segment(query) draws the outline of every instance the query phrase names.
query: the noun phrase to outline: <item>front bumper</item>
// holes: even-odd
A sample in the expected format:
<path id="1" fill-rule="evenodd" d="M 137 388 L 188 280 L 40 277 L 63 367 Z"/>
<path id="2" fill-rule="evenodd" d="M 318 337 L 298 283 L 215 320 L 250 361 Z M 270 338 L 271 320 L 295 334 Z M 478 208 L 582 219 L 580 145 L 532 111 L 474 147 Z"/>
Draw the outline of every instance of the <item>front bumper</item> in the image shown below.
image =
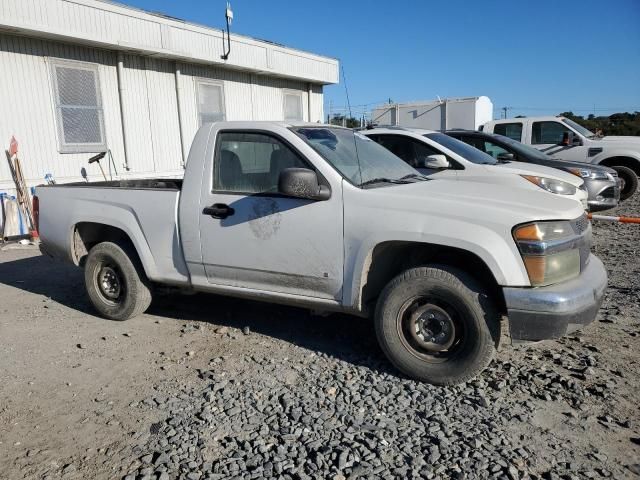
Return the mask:
<path id="1" fill-rule="evenodd" d="M 614 208 L 619 203 L 620 197 L 620 181 L 610 180 L 586 180 L 585 185 L 589 194 L 588 201 L 589 211 L 594 212 Z"/>
<path id="2" fill-rule="evenodd" d="M 600 259 L 591 254 L 587 265 L 578 278 L 562 283 L 544 287 L 524 287 L 520 288 L 508 287 L 503 288 L 506 303 L 512 342 L 516 343 L 557 338 L 591 323 L 595 318 L 602 302 L 607 282 L 607 273 Z"/>

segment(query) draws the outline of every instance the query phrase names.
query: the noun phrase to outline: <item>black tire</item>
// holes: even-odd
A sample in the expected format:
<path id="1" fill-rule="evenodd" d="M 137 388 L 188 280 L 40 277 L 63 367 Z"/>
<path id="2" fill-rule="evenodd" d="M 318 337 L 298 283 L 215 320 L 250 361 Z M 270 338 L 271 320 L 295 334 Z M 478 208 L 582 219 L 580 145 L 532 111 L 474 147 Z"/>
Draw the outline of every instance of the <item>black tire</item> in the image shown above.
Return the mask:
<path id="1" fill-rule="evenodd" d="M 437 385 L 450 385 L 465 382 L 480 373 L 493 359 L 500 336 L 500 316 L 493 302 L 482 290 L 471 276 L 457 269 L 442 264 L 408 269 L 392 280 L 383 290 L 378 300 L 375 315 L 375 325 L 377 337 L 382 349 L 393 365 L 411 378 Z M 433 351 L 444 347 L 444 351 Z"/>
<path id="2" fill-rule="evenodd" d="M 631 197 L 636 191 L 638 187 L 638 178 L 635 172 L 631 168 L 624 166 L 611 166 L 617 172 L 619 177 L 624 181 L 624 185 L 621 191 L 620 200 L 623 201 Z"/>
<path id="3" fill-rule="evenodd" d="M 137 254 L 127 247 L 111 242 L 103 242 L 94 246 L 89 252 L 84 268 L 85 286 L 89 297 L 94 307 L 100 315 L 108 319 L 120 321 L 130 319 L 143 313 L 150 305 L 152 298 L 150 286 L 138 259 Z"/>

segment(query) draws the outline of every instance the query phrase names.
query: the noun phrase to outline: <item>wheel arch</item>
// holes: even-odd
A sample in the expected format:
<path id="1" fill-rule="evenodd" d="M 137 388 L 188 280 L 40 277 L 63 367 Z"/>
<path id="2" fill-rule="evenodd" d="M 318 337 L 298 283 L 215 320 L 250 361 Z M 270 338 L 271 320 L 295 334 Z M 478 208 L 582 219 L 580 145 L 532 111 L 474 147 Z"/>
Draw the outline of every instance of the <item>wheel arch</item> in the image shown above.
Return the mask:
<path id="1" fill-rule="evenodd" d="M 387 283 L 400 273 L 410 268 L 432 264 L 448 265 L 466 272 L 478 281 L 496 301 L 496 308 L 502 312 L 506 311 L 505 301 L 499 283 L 494 274 L 485 261 L 476 254 L 464 249 L 450 246 L 431 243 L 422 243 L 410 241 L 387 241 L 376 244 L 367 257 L 357 291 L 357 301 L 355 307 L 366 313 L 375 301 Z"/>
<path id="2" fill-rule="evenodd" d="M 599 161 L 598 164 L 609 167 L 618 166 L 623 166 L 627 167 L 631 169 L 640 177 L 640 159 L 629 156 L 621 155 L 617 155 L 615 156 L 608 157 Z"/>
<path id="3" fill-rule="evenodd" d="M 79 266 L 83 266 L 89 251 L 96 245 L 103 242 L 113 242 L 125 248 L 137 257 L 131 260 L 141 264 L 146 276 L 150 279 L 150 273 L 153 271 L 140 253 L 140 248 L 130 234 L 121 228 L 107 224 L 95 222 L 79 222 L 74 225 L 73 230 L 71 246 L 71 253 L 73 262 Z"/>

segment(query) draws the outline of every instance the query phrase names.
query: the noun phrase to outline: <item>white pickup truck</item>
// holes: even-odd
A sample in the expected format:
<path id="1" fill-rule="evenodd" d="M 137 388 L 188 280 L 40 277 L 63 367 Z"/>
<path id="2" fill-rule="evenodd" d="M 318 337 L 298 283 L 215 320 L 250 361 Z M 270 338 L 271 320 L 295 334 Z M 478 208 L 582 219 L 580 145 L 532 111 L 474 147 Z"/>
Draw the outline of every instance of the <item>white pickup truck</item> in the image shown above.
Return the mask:
<path id="1" fill-rule="evenodd" d="M 512 118 L 488 122 L 481 127 L 482 131 L 502 135 L 532 146 L 555 158 L 566 160 L 606 166 L 616 170 L 622 182 L 620 198 L 624 200 L 632 196 L 637 189 L 640 172 L 640 137 L 632 136 L 608 136 L 600 137 L 570 119 L 560 116 L 542 116 L 538 117 Z"/>
<path id="2" fill-rule="evenodd" d="M 578 202 L 541 191 L 449 180 L 429 180 L 375 142 L 351 130 L 324 125 L 269 122 L 224 122 L 202 125 L 194 139 L 183 180 L 136 180 L 41 186 L 35 192 L 42 252 L 83 267 L 87 293 L 96 310 L 107 319 L 126 320 L 148 309 L 156 286 L 169 286 L 189 292 L 200 291 L 366 316 L 373 312 L 376 333 L 384 352 L 395 366 L 410 377 L 437 384 L 454 384 L 475 376 L 490 362 L 501 337 L 502 317 L 507 315 L 511 340 L 518 342 L 556 338 L 595 319 L 608 280 L 602 262 L 590 252 L 591 226 Z"/>

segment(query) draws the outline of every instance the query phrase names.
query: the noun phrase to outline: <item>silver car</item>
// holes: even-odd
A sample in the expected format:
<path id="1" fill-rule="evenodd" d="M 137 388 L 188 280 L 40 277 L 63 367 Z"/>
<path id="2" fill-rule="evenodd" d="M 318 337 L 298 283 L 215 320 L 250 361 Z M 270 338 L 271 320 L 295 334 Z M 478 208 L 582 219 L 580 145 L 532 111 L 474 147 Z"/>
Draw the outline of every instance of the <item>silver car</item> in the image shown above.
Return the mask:
<path id="1" fill-rule="evenodd" d="M 582 178 L 588 193 L 588 203 L 589 211 L 594 212 L 614 208 L 620 202 L 620 194 L 623 184 L 616 171 L 609 167 L 555 159 L 534 148 L 505 136 L 477 131 L 459 130 L 448 130 L 446 134 L 475 147 L 491 155 L 499 161 L 516 161 L 537 164 L 559 169 L 569 172 Z"/>

